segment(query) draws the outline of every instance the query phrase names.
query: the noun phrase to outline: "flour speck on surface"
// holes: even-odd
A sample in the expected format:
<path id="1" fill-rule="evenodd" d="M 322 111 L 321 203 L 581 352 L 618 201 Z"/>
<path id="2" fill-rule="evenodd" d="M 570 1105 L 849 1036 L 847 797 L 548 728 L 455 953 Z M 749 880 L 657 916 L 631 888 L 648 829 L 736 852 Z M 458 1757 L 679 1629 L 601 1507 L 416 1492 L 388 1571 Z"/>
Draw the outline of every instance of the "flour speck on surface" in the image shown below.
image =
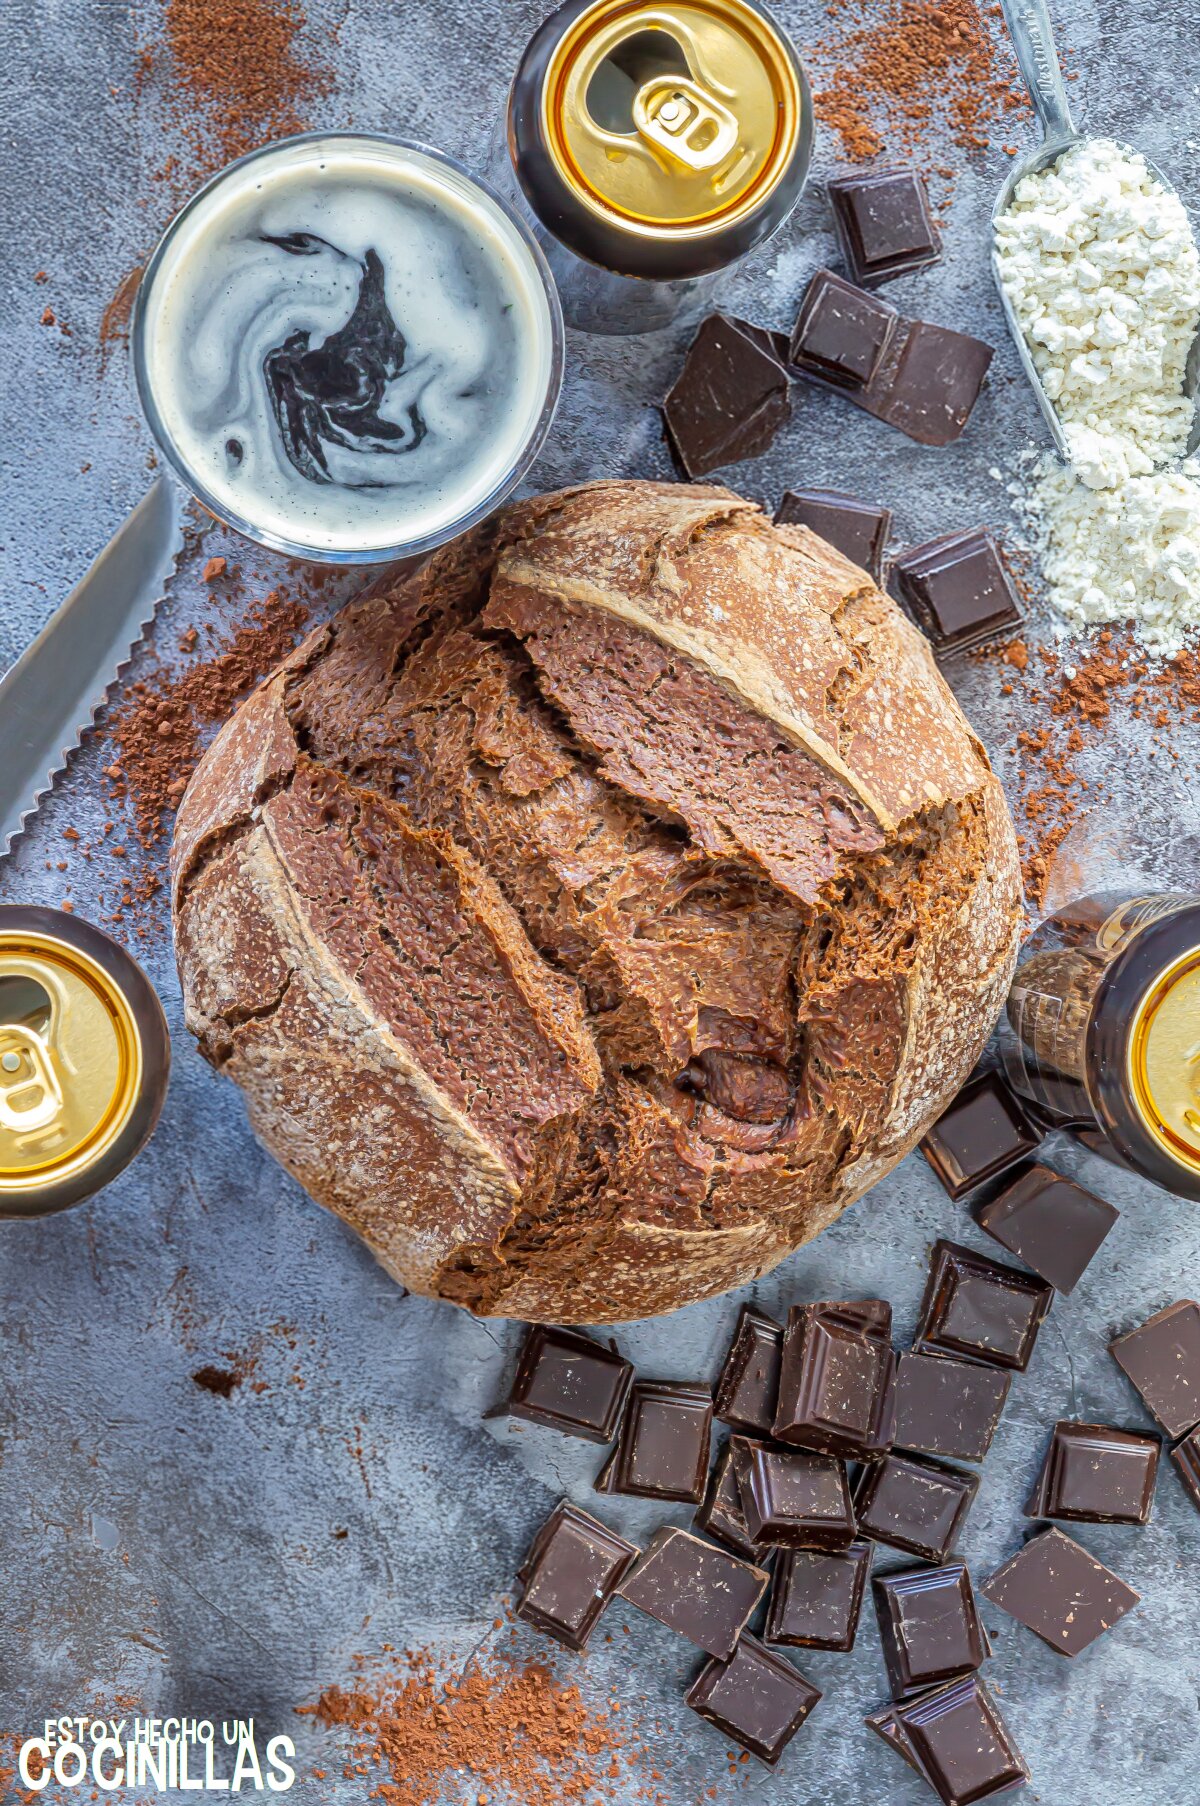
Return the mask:
<path id="1" fill-rule="evenodd" d="M 1052 603 L 1075 624 L 1132 620 L 1148 650 L 1177 652 L 1190 629 L 1200 626 L 1200 463 L 1186 456 L 1195 407 L 1183 391 L 1188 357 L 1200 317 L 1200 257 L 1186 210 L 1139 156 L 1106 139 L 1073 145 L 1054 165 L 1021 181 L 995 229 L 999 273 L 1026 338 L 1036 368 L 1062 424 L 1072 462 L 1044 458 L 1025 503 Z"/>

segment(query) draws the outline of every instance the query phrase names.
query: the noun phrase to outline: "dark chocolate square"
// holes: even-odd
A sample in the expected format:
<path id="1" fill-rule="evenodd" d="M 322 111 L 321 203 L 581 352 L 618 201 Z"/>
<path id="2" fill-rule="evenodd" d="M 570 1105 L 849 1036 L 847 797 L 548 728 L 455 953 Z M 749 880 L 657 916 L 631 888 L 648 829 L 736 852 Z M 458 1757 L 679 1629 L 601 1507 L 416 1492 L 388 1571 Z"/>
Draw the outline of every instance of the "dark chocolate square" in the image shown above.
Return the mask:
<path id="1" fill-rule="evenodd" d="M 701 1671 L 686 1696 L 686 1704 L 723 1733 L 771 1767 L 777 1764 L 784 1750 L 821 1697 L 821 1692 L 804 1678 L 786 1658 L 745 1634 L 727 1663 L 712 1659 Z"/>
<path id="2" fill-rule="evenodd" d="M 523 1344 L 507 1409 L 512 1416 L 543 1424 L 568 1434 L 600 1443 L 609 1443 L 615 1435 L 633 1378 L 633 1365 L 611 1349 L 574 1330 L 531 1325 Z"/>
<path id="3" fill-rule="evenodd" d="M 964 650 L 1013 631 L 1023 620 L 1023 608 L 992 536 L 984 530 L 947 535 L 906 551 L 892 564 L 892 577 L 897 594 L 939 654 Z"/>
<path id="4" fill-rule="evenodd" d="M 790 343 L 790 361 L 798 370 L 810 370 L 834 385 L 858 389 L 867 386 L 877 371 L 900 318 L 895 309 L 823 268 L 814 274 L 802 300 Z"/>
<path id="5" fill-rule="evenodd" d="M 1158 1437 L 1062 1420 L 1053 1429 L 1038 1481 L 1025 1509 L 1026 1515 L 1082 1522 L 1144 1524 L 1151 1518 L 1160 1448 Z"/>
<path id="6" fill-rule="evenodd" d="M 566 1501 L 562 1501 L 540 1529 L 519 1572 L 520 1591 L 516 1607 L 518 1616 L 574 1651 L 582 1650 L 602 1613 L 639 1553 L 635 1545 Z"/>
<path id="7" fill-rule="evenodd" d="M 862 1469 L 855 1495 L 855 1511 L 860 1534 L 935 1563 L 947 1561 L 979 1486 L 979 1476 L 936 1461 L 894 1452 Z"/>
<path id="8" fill-rule="evenodd" d="M 896 1733 L 908 1747 L 914 1763 L 945 1806 L 972 1806 L 1029 1780 L 1029 1772 L 1008 1731 L 995 1700 L 980 1676 L 974 1673 L 897 1706 L 895 1718 Z"/>
<path id="9" fill-rule="evenodd" d="M 635 1381 L 630 1394 L 617 1446 L 596 1483 L 599 1490 L 674 1501 L 701 1503 L 708 1472 L 713 1409 L 711 1393 L 705 1388 L 682 1383 Z"/>
<path id="10" fill-rule="evenodd" d="M 1137 1605 L 1140 1596 L 1075 1541 L 1057 1528 L 1048 1528 L 1032 1538 L 980 1588 L 983 1596 L 1018 1620 L 1063 1656 L 1075 1657 Z"/>
<path id="11" fill-rule="evenodd" d="M 1000 1074 L 991 1070 L 966 1083 L 918 1145 L 951 1198 L 956 1200 L 978 1185 L 997 1176 L 1033 1153 L 1041 1140 L 1041 1131 L 1027 1117 L 1016 1097 Z"/>
<path id="12" fill-rule="evenodd" d="M 967 1567 L 960 1561 L 937 1567 L 924 1567 L 874 1579 L 873 1589 L 885 1660 L 893 1695 L 898 1700 L 978 1669 L 989 1654 Z"/>
<path id="13" fill-rule="evenodd" d="M 662 406 L 668 438 L 686 475 L 693 480 L 722 466 L 762 454 L 791 413 L 789 375 L 760 336 L 752 336 L 730 317 L 713 313 L 702 322 L 689 349 L 682 369 Z"/>
<path id="14" fill-rule="evenodd" d="M 768 1584 L 768 1572 L 746 1563 L 726 1551 L 679 1528 L 660 1529 L 618 1588 L 621 1597 L 714 1656 L 728 1660 Z"/>
<path id="15" fill-rule="evenodd" d="M 1141 1396 L 1149 1411 L 1171 1439 L 1180 1437 L 1200 1423 L 1200 1305 L 1186 1298 L 1155 1314 L 1136 1329 L 1108 1344 L 1110 1351 Z"/>
<path id="16" fill-rule="evenodd" d="M 940 240 L 929 205 L 925 181 L 917 170 L 906 167 L 887 167 L 852 173 L 831 179 L 827 185 L 839 241 L 854 281 L 866 287 L 927 267 L 941 256 Z"/>
<path id="17" fill-rule="evenodd" d="M 1106 1201 L 1041 1164 L 1034 1164 L 1011 1181 L 1000 1194 L 977 1209 L 976 1218 L 981 1228 L 1063 1294 L 1070 1294 L 1116 1221 L 1120 1212 Z"/>
<path id="18" fill-rule="evenodd" d="M 1172 1449 L 1171 1457 L 1194 1504 L 1200 1509 L 1200 1430 L 1193 1430 Z"/>
<path id="19" fill-rule="evenodd" d="M 855 1527 L 845 1463 L 830 1455 L 770 1446 L 735 1435 L 729 1444 L 750 1540 L 788 1547 L 846 1549 L 854 1539 Z"/>
<path id="20" fill-rule="evenodd" d="M 859 1540 L 840 1552 L 799 1549 L 781 1550 L 774 1571 L 764 1639 L 767 1643 L 849 1652 L 854 1646 L 872 1550 L 869 1542 Z"/>
<path id="21" fill-rule="evenodd" d="M 939 1355 L 905 1352 L 899 1356 L 896 1386 L 896 1447 L 964 1461 L 983 1461 L 990 1446 L 1011 1386 L 1011 1374 L 1001 1369 Z"/>
<path id="22" fill-rule="evenodd" d="M 793 1307 L 784 1336 L 778 1403 L 774 1429 L 776 1439 L 846 1457 L 867 1458 L 890 1446 L 893 1437 L 895 1358 L 889 1341 L 890 1309 L 886 1328 L 865 1320 L 852 1308 L 832 1301 Z"/>
<path id="23" fill-rule="evenodd" d="M 942 1353 L 974 1359 L 1021 1372 L 1027 1368 L 1041 1326 L 1054 1296 L 1052 1286 L 1032 1275 L 998 1263 L 960 1245 L 940 1240 L 934 1247 L 915 1346 L 921 1353 Z"/>
<path id="24" fill-rule="evenodd" d="M 716 1389 L 713 1412 L 718 1420 L 736 1429 L 752 1433 L 769 1434 L 773 1423 L 777 1398 L 783 1334 L 782 1325 L 744 1304 Z"/>
<path id="25" fill-rule="evenodd" d="M 832 490 L 811 489 L 786 491 L 774 518 L 776 524 L 797 524 L 805 526 L 863 570 L 878 584 L 881 580 L 883 551 L 891 530 L 892 511 Z"/>
<path id="26" fill-rule="evenodd" d="M 994 353 L 991 347 L 969 335 L 928 322 L 914 319 L 898 336 L 901 345 L 885 390 L 872 409 L 878 417 L 918 442 L 932 446 L 946 446 L 960 438 L 977 402 Z"/>

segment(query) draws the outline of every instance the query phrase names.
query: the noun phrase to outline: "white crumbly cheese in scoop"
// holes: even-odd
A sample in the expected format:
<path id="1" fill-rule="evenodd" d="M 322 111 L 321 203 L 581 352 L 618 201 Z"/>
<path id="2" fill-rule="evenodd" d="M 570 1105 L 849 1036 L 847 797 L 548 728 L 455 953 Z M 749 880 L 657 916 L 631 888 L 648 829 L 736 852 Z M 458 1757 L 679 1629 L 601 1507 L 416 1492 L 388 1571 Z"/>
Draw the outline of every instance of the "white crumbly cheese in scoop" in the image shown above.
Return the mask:
<path id="1" fill-rule="evenodd" d="M 1181 649 L 1189 627 L 1200 626 L 1200 465 L 1194 460 L 1146 476 L 1133 476 L 1115 488 L 1093 489 L 1056 459 L 1046 459 L 1028 500 L 1027 511 L 1037 539 L 1042 570 L 1053 603 L 1078 625 L 1135 621 L 1139 639 L 1148 650 L 1168 655 Z"/>
<path id="2" fill-rule="evenodd" d="M 1200 618 L 1200 464 L 1185 457 L 1194 409 L 1182 392 L 1187 359 L 1200 317 L 1200 257 L 1183 203 L 1163 188 L 1141 157 L 1103 139 L 1073 146 L 1055 165 L 1018 183 L 1010 207 L 995 224 L 999 270 L 1042 381 L 1061 421 L 1071 456 L 1070 469 L 1047 457 L 1028 499 L 1052 603 L 1077 624 L 1133 620 L 1150 650 L 1174 652 Z"/>

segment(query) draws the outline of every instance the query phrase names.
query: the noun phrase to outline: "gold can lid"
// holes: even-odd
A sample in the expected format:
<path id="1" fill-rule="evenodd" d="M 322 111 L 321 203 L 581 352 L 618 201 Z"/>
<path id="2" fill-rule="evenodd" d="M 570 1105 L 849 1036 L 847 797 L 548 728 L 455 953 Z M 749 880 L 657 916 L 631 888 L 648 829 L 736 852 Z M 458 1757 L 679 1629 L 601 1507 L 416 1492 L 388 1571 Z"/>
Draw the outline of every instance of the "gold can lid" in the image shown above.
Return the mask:
<path id="1" fill-rule="evenodd" d="M 801 81 L 792 51 L 764 14 L 742 0 L 681 0 L 681 4 L 649 5 L 642 0 L 597 0 L 565 32 L 548 64 L 541 97 L 543 134 L 559 176 L 585 206 L 632 232 L 675 238 L 701 236 L 721 230 L 763 204 L 790 167 L 804 121 Z"/>
<path id="2" fill-rule="evenodd" d="M 143 1069 L 142 1042 L 128 1000 L 109 974 L 79 948 L 48 934 L 0 931 L 0 1208 L 6 1195 L 31 1193 L 75 1176 L 99 1161 L 124 1130 L 139 1098 Z"/>
<path id="3" fill-rule="evenodd" d="M 1169 1156 L 1192 1171 L 1200 1173 L 1200 950 L 1197 946 L 1156 977 L 1143 996 L 1134 1015 L 1128 1044 L 1129 1078 L 1134 1100 L 1148 1130 Z"/>

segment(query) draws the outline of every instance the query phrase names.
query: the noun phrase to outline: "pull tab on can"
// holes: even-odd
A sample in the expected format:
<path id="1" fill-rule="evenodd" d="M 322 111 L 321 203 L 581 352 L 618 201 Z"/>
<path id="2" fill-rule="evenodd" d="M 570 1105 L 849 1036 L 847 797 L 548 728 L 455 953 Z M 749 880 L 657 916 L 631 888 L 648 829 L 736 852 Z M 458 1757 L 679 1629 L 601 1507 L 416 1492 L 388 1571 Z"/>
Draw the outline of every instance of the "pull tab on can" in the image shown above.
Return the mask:
<path id="1" fill-rule="evenodd" d="M 633 120 L 645 142 L 666 154 L 690 173 L 703 174 L 720 167 L 737 145 L 738 123 L 735 115 L 714 96 L 686 77 L 672 82 L 659 79 L 646 82 L 633 102 Z"/>
<path id="2" fill-rule="evenodd" d="M 50 1039 L 25 1023 L 5 1022 L 0 1016 L 0 1130 L 23 1140 L 33 1136 L 44 1137 L 60 1123 L 64 1109 L 63 1089 L 55 1066 Z M 3 1007 L 3 987 L 0 983 L 0 1011 Z M 0 975 L 5 963 L 0 959 Z"/>

